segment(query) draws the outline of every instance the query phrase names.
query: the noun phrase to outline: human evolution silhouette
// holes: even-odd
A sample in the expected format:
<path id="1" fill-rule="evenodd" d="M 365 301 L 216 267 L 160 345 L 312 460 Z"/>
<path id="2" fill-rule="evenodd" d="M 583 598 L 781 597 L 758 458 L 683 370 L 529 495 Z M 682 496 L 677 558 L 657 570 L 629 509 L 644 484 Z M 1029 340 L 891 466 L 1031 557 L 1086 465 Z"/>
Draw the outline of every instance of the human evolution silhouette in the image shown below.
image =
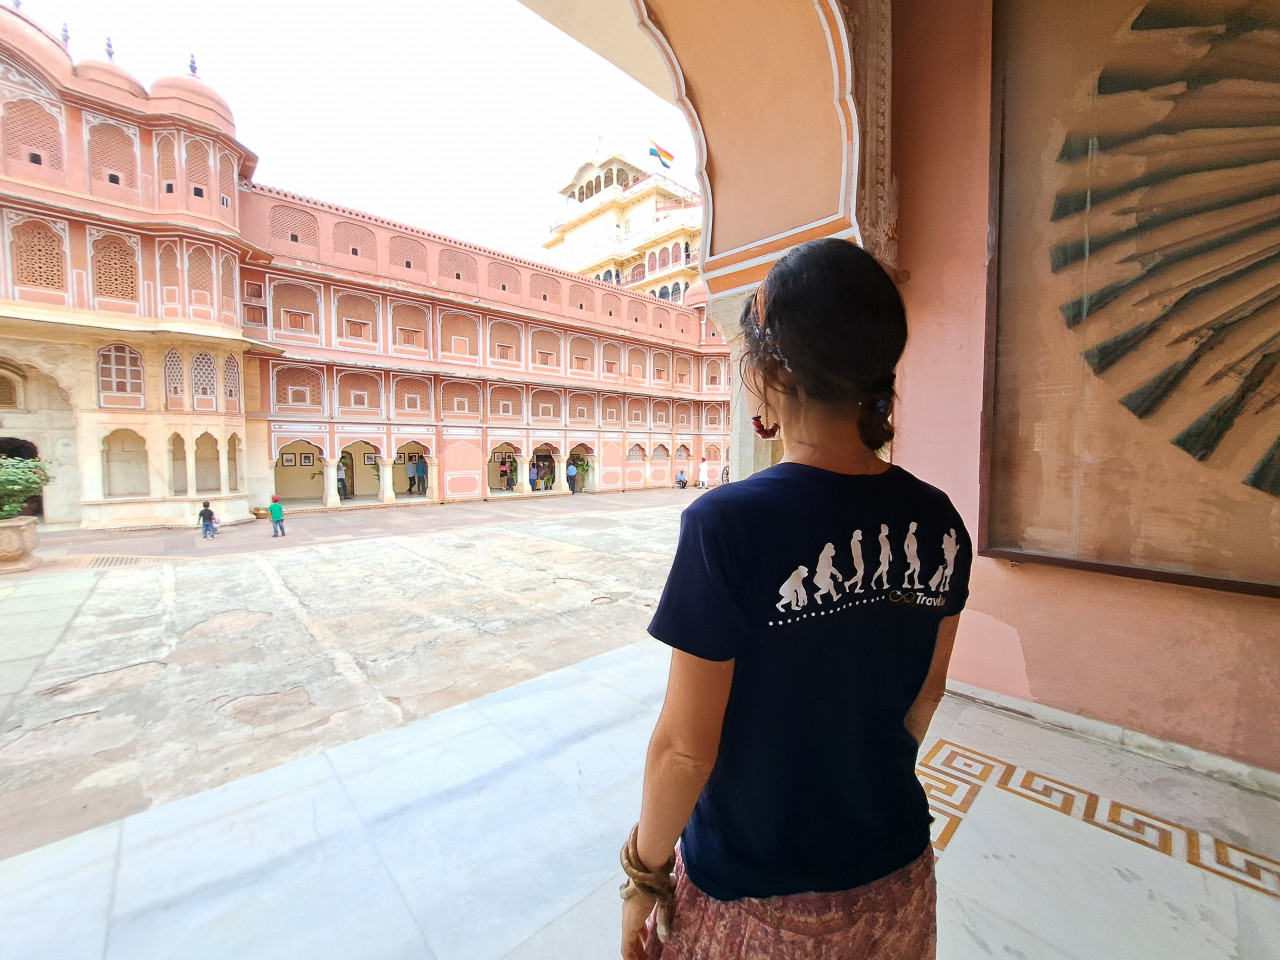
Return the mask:
<path id="1" fill-rule="evenodd" d="M 774 605 L 779 612 L 798 611 L 808 605 L 810 598 L 820 607 L 826 600 L 837 601 L 846 594 L 865 594 L 863 583 L 866 567 L 862 552 L 864 531 L 856 529 L 849 540 L 853 571 L 852 577 L 845 577 L 836 566 L 837 549 L 833 541 L 826 543 L 821 550 L 810 578 L 810 568 L 803 564 L 797 565 L 779 588 L 780 600 Z M 943 534 L 941 540 L 942 561 L 928 581 L 927 589 L 941 594 L 949 590 L 959 546 L 955 527 Z M 917 535 L 919 523 L 911 521 L 902 540 L 902 552 L 907 562 L 901 588 L 920 590 L 926 589 L 921 583 L 920 541 Z M 881 523 L 878 536 L 879 562 L 868 587 L 871 591 L 891 589 L 890 572 L 894 557 L 890 525 Z M 812 582 L 814 590 L 811 597 L 805 581 Z"/>

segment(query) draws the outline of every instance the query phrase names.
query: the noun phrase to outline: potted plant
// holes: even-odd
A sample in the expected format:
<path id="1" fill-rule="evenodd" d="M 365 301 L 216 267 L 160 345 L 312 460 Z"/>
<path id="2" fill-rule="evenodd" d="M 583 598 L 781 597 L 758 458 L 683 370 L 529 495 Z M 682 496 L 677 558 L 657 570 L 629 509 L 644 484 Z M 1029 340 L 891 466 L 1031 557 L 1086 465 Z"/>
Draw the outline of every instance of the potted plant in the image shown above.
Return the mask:
<path id="1" fill-rule="evenodd" d="M 0 573 L 23 571 L 34 567 L 38 561 L 32 553 L 37 541 L 37 518 L 33 515 L 23 515 L 29 500 L 40 495 L 41 490 L 52 479 L 39 459 L 0 458 Z"/>

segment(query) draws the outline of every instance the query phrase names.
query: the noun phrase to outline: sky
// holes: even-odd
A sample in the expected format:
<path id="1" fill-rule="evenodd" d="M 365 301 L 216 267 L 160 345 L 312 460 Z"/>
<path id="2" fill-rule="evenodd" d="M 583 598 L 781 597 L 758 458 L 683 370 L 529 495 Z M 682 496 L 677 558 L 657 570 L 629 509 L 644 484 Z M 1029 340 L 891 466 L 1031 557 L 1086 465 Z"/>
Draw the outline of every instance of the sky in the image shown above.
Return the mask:
<path id="1" fill-rule="evenodd" d="M 73 60 L 104 60 L 106 37 L 113 41 L 114 62 L 147 86 L 161 76 L 187 73 L 188 59 L 195 54 L 200 78 L 230 103 L 239 141 L 260 157 L 254 181 L 530 258 L 544 259 L 540 245 L 567 207 L 558 192 L 599 149 L 621 150 L 647 170 L 650 138 L 676 155 L 670 176 L 694 186 L 693 138 L 681 112 L 514 0 L 368 0 L 357 2 L 274 0 L 24 0 L 21 11 L 56 36 L 67 23 Z"/>

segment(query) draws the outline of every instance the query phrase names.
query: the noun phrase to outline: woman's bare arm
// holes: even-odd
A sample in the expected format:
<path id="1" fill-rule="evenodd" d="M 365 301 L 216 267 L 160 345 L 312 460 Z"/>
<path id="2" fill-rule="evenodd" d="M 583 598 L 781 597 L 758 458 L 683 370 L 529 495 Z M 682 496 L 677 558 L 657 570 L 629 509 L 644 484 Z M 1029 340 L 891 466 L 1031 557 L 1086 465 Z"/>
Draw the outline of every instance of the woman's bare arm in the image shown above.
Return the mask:
<path id="1" fill-rule="evenodd" d="M 648 748 L 643 787 L 642 806 L 637 843 L 639 857 L 648 868 L 657 869 L 670 858 L 675 845 L 714 766 L 717 757 L 725 711 L 733 679 L 734 661 L 709 661 L 673 649 L 667 690 L 664 703 Z"/>
<path id="2" fill-rule="evenodd" d="M 939 626 L 934 653 L 926 679 L 916 699 L 908 712 L 905 722 L 905 727 L 918 744 L 922 743 L 934 714 L 944 694 L 948 669 L 956 636 L 960 615 L 943 618 Z"/>

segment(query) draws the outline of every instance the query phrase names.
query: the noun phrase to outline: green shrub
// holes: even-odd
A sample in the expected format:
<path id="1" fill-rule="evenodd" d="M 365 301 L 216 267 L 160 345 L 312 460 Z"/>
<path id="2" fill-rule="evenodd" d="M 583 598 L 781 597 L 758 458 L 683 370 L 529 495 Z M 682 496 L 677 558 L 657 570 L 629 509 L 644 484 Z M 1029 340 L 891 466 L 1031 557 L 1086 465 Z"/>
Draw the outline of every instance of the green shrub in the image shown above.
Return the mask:
<path id="1" fill-rule="evenodd" d="M 0 457 L 0 520 L 18 516 L 28 499 L 41 493 L 42 488 L 52 479 L 42 462 L 37 459 L 24 459 Z"/>

